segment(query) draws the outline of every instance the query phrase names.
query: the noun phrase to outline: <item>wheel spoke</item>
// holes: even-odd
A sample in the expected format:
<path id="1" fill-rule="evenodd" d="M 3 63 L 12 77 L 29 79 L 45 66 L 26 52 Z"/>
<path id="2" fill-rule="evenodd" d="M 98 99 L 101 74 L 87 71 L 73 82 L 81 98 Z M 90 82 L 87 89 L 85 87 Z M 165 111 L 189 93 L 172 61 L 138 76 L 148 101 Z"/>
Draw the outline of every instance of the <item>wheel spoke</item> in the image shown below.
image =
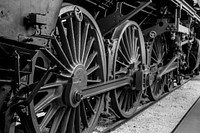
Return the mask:
<path id="1" fill-rule="evenodd" d="M 162 58 L 163 52 L 162 54 L 163 50 L 162 52 L 162 47 L 160 45 L 158 48 L 158 59 L 161 60 Z"/>
<path id="2" fill-rule="evenodd" d="M 94 42 L 94 37 L 91 37 L 89 40 L 85 49 L 84 57 L 83 61 L 85 65 L 88 58 L 89 53 Z"/>
<path id="3" fill-rule="evenodd" d="M 128 94 L 126 89 L 126 92 L 123 98 L 122 106 L 122 110 L 125 111 L 126 111 L 126 107 L 128 100 Z"/>
<path id="4" fill-rule="evenodd" d="M 98 53 L 95 51 L 93 51 L 92 55 L 91 53 L 87 60 L 85 65 L 86 69 L 88 69 L 90 65 L 94 60 Z"/>
<path id="5" fill-rule="evenodd" d="M 88 100 L 89 99 L 86 99 L 84 100 L 85 106 L 92 115 L 96 114 L 95 113 L 95 110 L 94 112 L 93 108 Z"/>
<path id="6" fill-rule="evenodd" d="M 123 66 L 127 68 L 128 68 L 128 65 L 124 63 L 119 60 L 117 60 L 117 64 L 118 63 Z"/>
<path id="7" fill-rule="evenodd" d="M 69 123 L 70 123 L 69 119 L 71 112 L 71 108 L 67 108 L 62 120 L 61 125 L 60 133 L 66 133 L 67 132 L 68 124 Z"/>
<path id="8" fill-rule="evenodd" d="M 140 55 L 138 54 L 139 52 L 139 48 L 138 46 L 135 50 L 134 54 L 132 56 L 132 60 L 137 61 L 139 60 Z"/>
<path id="9" fill-rule="evenodd" d="M 76 109 L 75 123 L 75 131 L 76 133 L 80 133 L 81 131 L 80 132 L 81 128 L 80 115 L 80 107 L 79 105 Z"/>
<path id="10" fill-rule="evenodd" d="M 139 48 L 137 44 L 138 43 L 138 39 L 139 38 L 135 37 L 134 42 L 135 46 L 134 44 L 134 48 L 133 51 L 132 56 L 137 55 L 139 52 Z"/>
<path id="11" fill-rule="evenodd" d="M 75 22 L 74 26 L 75 24 L 74 28 L 75 38 L 76 49 L 77 59 L 79 63 L 81 61 L 80 57 L 81 59 L 80 55 L 82 54 L 80 54 L 81 50 L 81 21 L 75 20 Z"/>
<path id="12" fill-rule="evenodd" d="M 164 45 L 166 44 L 162 44 L 161 48 L 162 46 L 161 51 L 161 56 L 160 57 L 162 63 L 164 61 L 164 57 L 166 53 L 165 54 L 165 50 Z"/>
<path id="13" fill-rule="evenodd" d="M 122 46 L 121 44 L 121 49 L 123 52 L 125 56 L 126 54 L 127 59 L 130 60 L 130 55 L 127 49 L 127 47 L 123 37 L 122 36 L 121 42 Z M 126 40 L 126 39 L 125 38 L 125 40 Z M 127 45 L 128 45 L 128 44 L 127 43 Z"/>
<path id="14" fill-rule="evenodd" d="M 136 31 L 135 27 L 132 26 L 131 28 L 132 34 L 131 33 L 132 37 L 132 44 L 133 42 L 132 47 L 132 51 L 131 55 L 135 53 L 134 52 L 137 46 L 137 41 L 138 39 L 135 35 L 135 31 Z"/>
<path id="15" fill-rule="evenodd" d="M 159 44 L 158 43 L 159 39 L 157 38 L 155 38 L 154 46 L 153 44 L 157 57 L 158 57 L 159 51 Z"/>
<path id="16" fill-rule="evenodd" d="M 133 98 L 133 104 L 134 102 L 133 107 L 138 103 L 136 101 L 138 100 L 137 96 L 138 97 L 137 93 L 139 92 L 135 91 Z"/>
<path id="17" fill-rule="evenodd" d="M 131 34 L 128 33 L 129 29 L 128 27 L 124 34 L 125 35 L 124 40 L 125 41 L 127 45 L 126 46 L 128 53 L 129 56 L 131 56 L 131 45 L 130 47 L 131 43 L 131 36 L 130 38 Z"/>
<path id="18" fill-rule="evenodd" d="M 35 69 L 44 71 L 45 73 L 47 70 L 48 69 L 37 65 L 35 65 Z"/>
<path id="19" fill-rule="evenodd" d="M 156 59 L 158 59 L 157 50 L 156 49 L 156 45 L 154 49 L 153 47 L 152 50 L 154 54 L 152 55 L 154 55 Z"/>
<path id="20" fill-rule="evenodd" d="M 87 118 L 86 109 L 84 103 L 85 102 L 81 102 L 80 107 L 81 105 L 81 117 L 83 124 L 84 127 L 88 128 L 89 127 Z"/>
<path id="21" fill-rule="evenodd" d="M 51 128 L 50 133 L 56 133 L 56 131 L 57 131 L 59 126 L 61 123 L 61 121 L 64 115 L 66 109 L 65 108 L 61 108 L 63 109 L 58 110 L 56 114 Z"/>
<path id="22" fill-rule="evenodd" d="M 157 62 L 159 61 L 152 56 L 151 58 L 155 63 L 159 63 Z"/>
<path id="23" fill-rule="evenodd" d="M 134 40 L 134 48 L 133 52 L 135 52 L 138 46 L 138 37 L 135 37 Z"/>
<path id="24" fill-rule="evenodd" d="M 119 47 L 119 51 L 122 56 L 125 60 L 126 62 L 130 64 L 130 60 L 125 56 L 120 48 Z"/>
<path id="25" fill-rule="evenodd" d="M 73 23 L 72 18 L 69 18 L 67 21 L 67 27 L 68 25 L 67 30 L 67 34 L 68 32 L 67 36 L 69 39 L 69 43 L 71 44 L 70 47 L 71 45 L 71 49 L 73 56 L 74 61 L 75 63 L 79 62 L 77 61 L 76 46 L 74 34 L 74 27 Z"/>
<path id="26" fill-rule="evenodd" d="M 122 106 L 123 103 L 125 98 L 126 92 L 126 90 L 123 90 L 123 93 L 122 91 L 119 97 L 119 105 L 121 108 L 122 109 L 123 109 Z"/>
<path id="27" fill-rule="evenodd" d="M 68 39 L 64 30 L 65 29 L 63 25 L 63 24 L 59 18 L 58 22 L 57 26 L 58 25 L 59 34 L 61 39 L 60 39 L 62 44 L 62 48 L 65 54 L 68 58 L 70 62 L 70 63 L 74 64 L 72 52 L 70 46 Z"/>
<path id="28" fill-rule="evenodd" d="M 70 63 L 64 52 L 61 47 L 58 41 L 55 37 L 54 35 L 54 39 L 50 40 L 52 41 L 53 48 L 54 47 L 61 62 L 71 71 L 72 71 L 72 67 L 73 68 Z"/>
<path id="29" fill-rule="evenodd" d="M 135 45 L 134 42 L 134 36 L 133 38 L 134 31 L 132 31 L 132 26 L 128 28 L 129 44 L 130 44 L 130 57 L 133 53 L 134 55 L 133 50 L 133 46 Z"/>
<path id="30" fill-rule="evenodd" d="M 41 48 L 41 51 L 48 57 L 50 61 L 59 67 L 64 69 L 65 70 L 70 70 L 66 68 L 63 64 L 64 63 L 62 63 L 56 58 L 57 57 L 53 55 L 49 50 L 45 48 Z M 70 74 L 70 72 L 72 71 L 68 71 L 69 76 Z"/>
<path id="31" fill-rule="evenodd" d="M 129 108 L 131 109 L 132 108 L 134 103 L 133 100 L 133 96 L 135 92 L 136 91 L 130 91 L 132 92 L 128 95 L 130 95 L 129 98 Z"/>
<path id="32" fill-rule="evenodd" d="M 156 96 L 159 92 L 159 89 L 157 85 L 158 85 L 157 81 L 158 80 L 154 81 L 153 92 Z"/>
<path id="33" fill-rule="evenodd" d="M 85 26 L 83 30 L 82 37 L 82 44 L 81 42 L 82 46 L 81 44 L 82 47 L 81 48 L 82 50 L 80 54 L 81 54 L 81 61 L 83 64 L 83 58 L 84 60 L 83 56 L 84 58 L 85 49 L 87 40 L 89 27 L 89 23 L 85 23 Z"/>
<path id="34" fill-rule="evenodd" d="M 93 74 L 92 73 L 100 68 L 100 66 L 99 65 L 95 65 L 95 66 L 90 68 L 90 69 L 87 70 L 87 75 Z"/>
<path id="35" fill-rule="evenodd" d="M 131 106 L 130 107 L 130 102 L 131 94 L 128 92 L 126 97 L 127 101 L 125 111 L 129 111 L 129 110 Z"/>
<path id="36" fill-rule="evenodd" d="M 42 120 L 41 124 L 40 125 L 40 130 L 44 131 L 43 130 L 45 129 L 47 125 L 54 116 L 58 110 L 59 109 L 59 105 L 58 107 L 57 105 L 52 103 L 48 111 L 45 115 L 45 116 Z"/>
<path id="37" fill-rule="evenodd" d="M 48 90 L 48 94 L 43 98 L 39 101 L 35 107 L 35 111 L 38 112 L 44 108 L 50 104 L 48 103 L 50 103 L 58 97 L 53 97 L 55 96 L 54 92 L 55 94 L 55 90 Z"/>
<path id="38" fill-rule="evenodd" d="M 124 91 L 125 90 L 119 89 L 117 91 L 117 99 L 119 99 L 119 98 L 122 94 Z"/>
<path id="39" fill-rule="evenodd" d="M 75 122 L 74 124 L 75 120 L 76 109 L 72 108 L 71 111 L 71 112 L 68 124 L 68 131 L 67 129 L 68 133 L 73 133 L 74 132 Z"/>

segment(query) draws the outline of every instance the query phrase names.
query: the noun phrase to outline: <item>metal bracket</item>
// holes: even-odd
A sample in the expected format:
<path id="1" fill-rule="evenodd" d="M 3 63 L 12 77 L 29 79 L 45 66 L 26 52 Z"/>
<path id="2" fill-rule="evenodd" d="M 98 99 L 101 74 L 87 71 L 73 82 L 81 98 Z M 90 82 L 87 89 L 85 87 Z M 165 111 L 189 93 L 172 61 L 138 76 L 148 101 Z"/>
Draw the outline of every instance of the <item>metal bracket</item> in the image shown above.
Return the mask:
<path id="1" fill-rule="evenodd" d="M 42 23 L 46 21 L 40 22 L 41 19 L 40 18 L 44 16 L 45 16 L 45 14 L 35 13 L 31 13 L 26 17 L 24 19 L 24 24 L 27 29 L 31 27 L 34 28 L 37 26 L 39 26 L 39 27 L 43 25 L 47 25 L 44 23 Z"/>
<path id="2" fill-rule="evenodd" d="M 146 83 L 144 74 L 143 70 L 140 70 L 136 72 L 136 78 L 135 82 L 136 84 L 136 88 L 137 90 L 141 90 L 144 91 L 145 89 L 145 85 Z"/>
<path id="3" fill-rule="evenodd" d="M 117 7 L 115 12 L 103 18 L 102 18 L 99 20 L 97 22 L 101 30 L 102 35 L 104 36 L 114 29 L 118 26 L 120 25 L 129 19 L 142 10 L 150 4 L 153 1 L 149 0 L 146 2 L 142 2 L 141 1 L 140 6 L 137 7 L 132 11 L 126 15 L 123 15 L 121 12 L 122 7 L 123 3 L 124 2 L 119 2 L 117 3 Z"/>
<path id="4" fill-rule="evenodd" d="M 109 79 L 108 80 L 112 79 L 113 77 L 112 71 L 113 67 L 114 54 L 115 54 L 117 43 L 118 40 L 116 39 L 112 40 L 107 40 L 105 41 L 107 53 L 107 59 L 108 63 L 107 61 L 108 69 L 108 77 Z"/>
<path id="5" fill-rule="evenodd" d="M 167 31 L 177 31 L 177 29 L 174 24 L 175 23 L 168 23 L 167 19 L 160 19 L 156 25 L 149 28 L 143 31 L 146 43 L 148 41 L 154 37 L 154 38 L 159 35 Z M 156 36 L 152 36 L 152 33 L 156 34 L 154 35 Z"/>

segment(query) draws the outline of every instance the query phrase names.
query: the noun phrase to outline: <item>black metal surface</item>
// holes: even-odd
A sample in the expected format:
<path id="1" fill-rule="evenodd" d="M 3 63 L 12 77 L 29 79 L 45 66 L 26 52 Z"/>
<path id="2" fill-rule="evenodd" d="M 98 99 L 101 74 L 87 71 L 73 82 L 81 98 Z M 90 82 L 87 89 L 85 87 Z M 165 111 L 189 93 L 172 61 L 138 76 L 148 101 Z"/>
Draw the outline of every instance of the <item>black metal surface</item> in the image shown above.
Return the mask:
<path id="1" fill-rule="evenodd" d="M 97 21 L 97 22 L 99 26 L 103 36 L 104 36 L 108 33 L 114 29 L 118 26 L 122 24 L 129 19 L 139 12 L 144 8 L 148 6 L 151 2 L 151 0 L 150 0 L 146 2 L 142 2 L 141 1 L 140 6 L 136 7 L 136 8 L 126 15 L 124 15 L 121 13 L 122 7 L 123 2 L 117 4 L 117 8 L 115 12 L 114 13 L 107 16 Z"/>

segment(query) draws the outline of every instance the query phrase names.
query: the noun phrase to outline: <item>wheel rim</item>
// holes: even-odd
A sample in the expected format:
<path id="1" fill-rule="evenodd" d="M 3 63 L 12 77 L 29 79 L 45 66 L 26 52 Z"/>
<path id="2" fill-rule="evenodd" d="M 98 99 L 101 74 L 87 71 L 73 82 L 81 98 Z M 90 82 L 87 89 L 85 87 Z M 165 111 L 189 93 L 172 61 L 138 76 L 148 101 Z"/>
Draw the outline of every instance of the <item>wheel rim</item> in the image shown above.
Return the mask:
<path id="1" fill-rule="evenodd" d="M 151 52 L 151 54 L 149 58 L 150 62 L 149 67 L 150 65 L 150 72 L 151 70 L 149 81 L 150 79 L 150 87 L 148 88 L 148 92 L 150 100 L 156 100 L 162 95 L 164 87 L 165 82 L 164 81 L 165 77 L 164 79 L 165 74 L 163 77 L 159 78 L 157 78 L 158 73 L 159 75 L 159 71 L 164 65 L 164 60 L 165 52 L 166 40 L 164 34 L 160 34 L 162 35 L 158 35 L 153 41 Z"/>
<path id="2" fill-rule="evenodd" d="M 136 73 L 139 69 L 139 65 L 141 65 L 142 64 L 144 59 L 142 54 L 143 54 L 144 47 L 143 47 L 141 38 L 140 37 L 140 31 L 139 27 L 135 22 L 129 21 L 120 27 L 123 29 L 119 30 L 120 28 L 116 29 L 114 33 L 113 38 L 118 37 L 118 42 L 116 46 L 115 55 L 114 53 L 113 69 L 113 73 L 114 79 L 116 79 L 124 77 L 132 77 L 132 80 L 133 79 L 129 85 L 120 88 L 116 88 L 111 94 L 111 99 L 113 108 L 117 114 L 121 117 L 126 118 L 128 118 L 133 115 L 137 108 L 139 104 L 141 95 L 142 94 L 142 90 L 140 90 L 136 89 L 135 81 Z M 116 36 L 119 34 L 120 32 L 120 36 Z"/>
<path id="3" fill-rule="evenodd" d="M 94 129 L 103 106 L 103 99 L 104 95 L 102 94 L 82 99 L 82 89 L 92 85 L 104 82 L 106 74 L 105 67 L 105 56 L 103 43 L 101 35 L 96 23 L 92 17 L 87 11 L 80 7 L 76 6 L 66 6 L 61 9 L 60 14 L 52 43 L 53 48 L 52 52 L 55 56 L 67 69 L 55 73 L 49 78 L 47 82 L 39 91 L 30 107 L 30 111 L 34 126 L 39 128 L 38 131 L 48 133 L 86 133 L 90 132 Z M 36 67 L 42 70 L 46 70 L 46 66 L 42 65 L 43 66 Z M 39 74 L 36 70 L 34 74 Z M 59 85 L 59 83 L 64 83 L 64 85 Z M 35 66 L 38 66 L 37 61 Z"/>

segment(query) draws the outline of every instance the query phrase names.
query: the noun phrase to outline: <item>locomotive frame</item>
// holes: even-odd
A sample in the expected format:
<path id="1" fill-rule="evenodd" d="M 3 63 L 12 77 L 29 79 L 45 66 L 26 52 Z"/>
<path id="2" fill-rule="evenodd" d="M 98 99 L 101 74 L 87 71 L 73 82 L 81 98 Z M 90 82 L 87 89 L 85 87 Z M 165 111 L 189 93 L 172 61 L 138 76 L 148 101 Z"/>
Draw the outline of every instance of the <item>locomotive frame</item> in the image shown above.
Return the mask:
<path id="1" fill-rule="evenodd" d="M 152 100 L 157 100 L 162 94 L 173 90 L 174 86 L 181 83 L 183 77 L 191 76 L 199 72 L 200 43 L 199 38 L 199 26 L 200 19 L 197 9 L 192 8 L 193 5 L 183 0 L 169 0 L 161 3 L 157 0 L 139 0 L 131 2 L 127 1 L 106 0 L 102 1 L 96 0 L 74 1 L 68 0 L 64 1 L 44 0 L 30 0 L 26 1 L 4 0 L 0 2 L 0 74 L 0 116 L 1 118 L 0 133 L 16 133 L 20 132 L 35 133 L 41 133 L 45 132 L 52 133 L 76 132 L 77 133 L 92 132 L 98 120 L 100 113 L 113 111 L 118 118 L 128 118 L 133 115 L 140 103 L 141 97 L 146 97 Z M 89 8 L 92 4 L 95 8 Z"/>

